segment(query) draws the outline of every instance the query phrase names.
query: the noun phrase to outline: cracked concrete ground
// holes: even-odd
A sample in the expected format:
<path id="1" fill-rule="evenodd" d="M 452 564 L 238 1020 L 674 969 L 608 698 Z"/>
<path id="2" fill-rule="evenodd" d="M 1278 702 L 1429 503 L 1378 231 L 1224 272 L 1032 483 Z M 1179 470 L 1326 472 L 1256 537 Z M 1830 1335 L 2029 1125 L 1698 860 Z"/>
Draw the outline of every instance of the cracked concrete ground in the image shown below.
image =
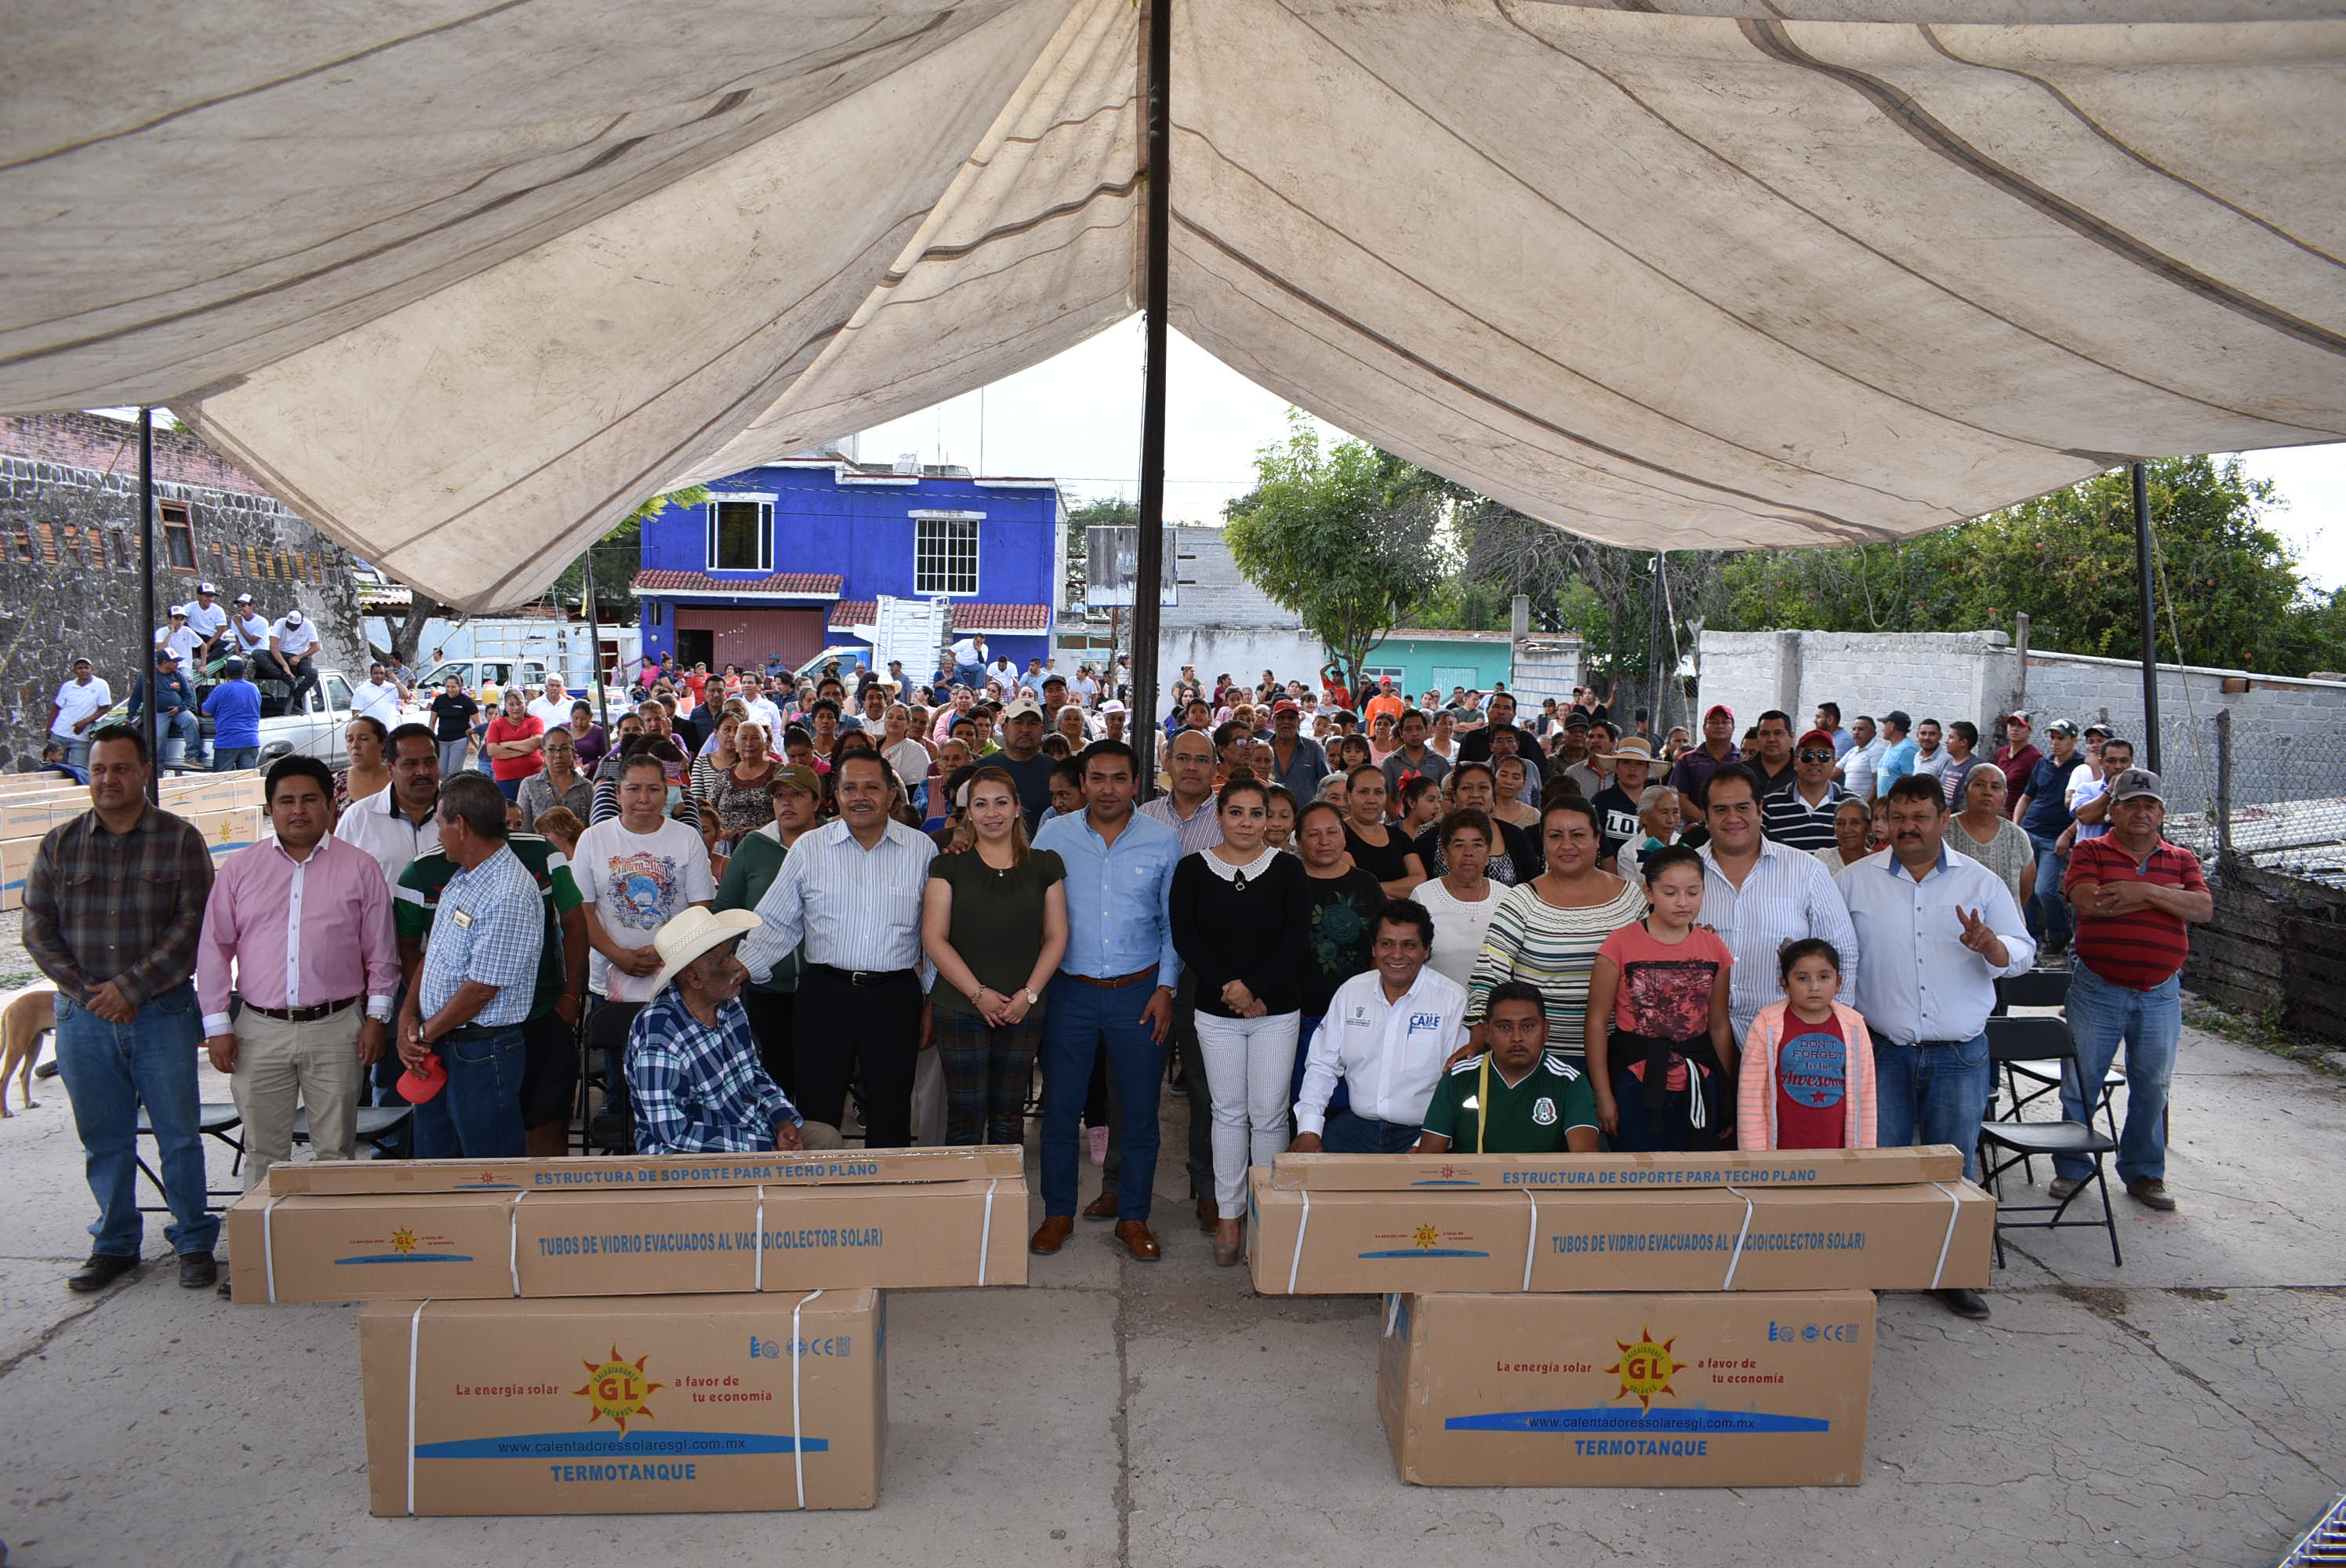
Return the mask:
<path id="1" fill-rule="evenodd" d="M 42 1109 L 0 1124 L 0 1405 L 10 1443 L 0 1514 L 10 1568 L 101 1568 L 154 1562 L 267 1568 L 352 1561 L 525 1568 L 820 1553 L 877 1568 L 996 1563 L 1149 1568 L 1364 1563 L 1426 1550 L 1504 1566 L 1637 1560 L 1816 1565 L 2265 1564 L 2346 1484 L 2346 1199 L 2339 1192 L 2346 1096 L 2337 1081 L 2188 1030 L 2178 1082 L 2169 1180 L 2184 1212 L 2155 1217 L 2119 1198 L 2125 1268 L 2113 1268 L 2098 1230 L 2023 1236 L 1991 1293 L 1994 1320 L 1971 1325 L 1913 1294 L 1883 1298 L 1864 1485 L 1802 1491 L 1433 1491 L 1398 1484 L 1372 1408 L 1378 1304 L 1365 1298 L 1258 1298 L 1239 1270 L 1217 1270 L 1185 1213 L 1178 1161 L 1161 1174 L 1162 1265 L 1126 1263 L 1090 1225 L 1023 1290 L 899 1292 L 891 1303 L 891 1441 L 880 1507 L 865 1514 L 378 1520 L 367 1516 L 353 1307 L 233 1308 L 153 1268 L 93 1301 L 63 1289 L 91 1210 L 60 1086 L 41 1084 Z M 1182 1148 L 1181 1111 L 1168 1109 L 1167 1149 Z"/>

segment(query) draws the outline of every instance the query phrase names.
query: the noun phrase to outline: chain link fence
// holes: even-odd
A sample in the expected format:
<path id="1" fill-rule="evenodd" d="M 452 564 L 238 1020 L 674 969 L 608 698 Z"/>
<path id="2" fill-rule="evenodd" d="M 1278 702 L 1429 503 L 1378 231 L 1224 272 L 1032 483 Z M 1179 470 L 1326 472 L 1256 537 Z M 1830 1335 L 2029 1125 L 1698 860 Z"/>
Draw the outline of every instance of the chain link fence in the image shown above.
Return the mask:
<path id="1" fill-rule="evenodd" d="M 2241 864 L 2290 878 L 2346 891 L 2346 761 L 2328 741 L 2306 741 L 2266 726 L 2236 726 L 2228 708 L 2162 716 L 2160 760 L 2168 794 L 2167 838 L 2194 850 L 2208 865 Z"/>

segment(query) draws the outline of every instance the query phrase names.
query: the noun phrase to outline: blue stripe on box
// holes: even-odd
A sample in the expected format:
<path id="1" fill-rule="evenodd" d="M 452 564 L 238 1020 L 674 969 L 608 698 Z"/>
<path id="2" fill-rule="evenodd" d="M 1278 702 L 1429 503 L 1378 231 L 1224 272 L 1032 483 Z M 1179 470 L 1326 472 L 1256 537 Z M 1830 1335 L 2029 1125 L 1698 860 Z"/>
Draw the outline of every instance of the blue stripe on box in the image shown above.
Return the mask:
<path id="1" fill-rule="evenodd" d="M 1485 1258 L 1491 1256 L 1488 1252 L 1458 1248 L 1424 1248 L 1411 1247 L 1381 1251 L 1363 1252 L 1357 1257 L 1365 1259 L 1415 1258 Z"/>
<path id="2" fill-rule="evenodd" d="M 824 1452 L 831 1447 L 828 1440 L 769 1433 L 675 1431 L 660 1431 L 622 1436 L 615 1432 L 570 1431 L 473 1438 L 420 1444 L 413 1451 L 416 1459 L 579 1458 L 619 1458 L 654 1461 L 665 1459 Z"/>
<path id="3" fill-rule="evenodd" d="M 338 1258 L 333 1261 L 337 1266 L 422 1263 L 468 1263 L 475 1260 L 469 1255 L 412 1253 L 393 1253 Z"/>
<path id="4" fill-rule="evenodd" d="M 1764 1412 L 1693 1409 L 1642 1410 L 1612 1407 L 1503 1411 L 1447 1418 L 1445 1430 L 1462 1431 L 1627 1433 L 1642 1432 L 1727 1434 L 1825 1432 L 1832 1427 L 1829 1420 Z"/>

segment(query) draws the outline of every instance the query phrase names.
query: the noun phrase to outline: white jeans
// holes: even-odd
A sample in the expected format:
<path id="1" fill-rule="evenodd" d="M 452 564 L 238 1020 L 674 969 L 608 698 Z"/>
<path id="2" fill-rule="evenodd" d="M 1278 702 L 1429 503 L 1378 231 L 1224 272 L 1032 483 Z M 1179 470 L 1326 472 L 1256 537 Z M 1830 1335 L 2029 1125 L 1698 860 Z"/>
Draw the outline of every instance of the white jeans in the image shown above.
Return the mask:
<path id="1" fill-rule="evenodd" d="M 1252 1019 L 1228 1019 L 1199 1011 L 1195 1020 L 1212 1105 L 1212 1147 L 1217 1203 L 1221 1219 L 1241 1219 L 1247 1212 L 1249 1165 L 1269 1166 L 1287 1144 L 1289 1095 L 1301 1014 L 1294 1013 Z"/>

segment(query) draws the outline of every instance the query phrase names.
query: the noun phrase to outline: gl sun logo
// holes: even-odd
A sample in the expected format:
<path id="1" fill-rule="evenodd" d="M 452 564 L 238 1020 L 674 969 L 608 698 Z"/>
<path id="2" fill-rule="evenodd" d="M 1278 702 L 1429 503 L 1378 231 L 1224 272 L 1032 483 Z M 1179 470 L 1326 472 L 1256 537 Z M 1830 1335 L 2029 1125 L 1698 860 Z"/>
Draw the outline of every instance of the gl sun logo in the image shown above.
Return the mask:
<path id="1" fill-rule="evenodd" d="M 1440 1238 L 1438 1229 L 1430 1224 L 1420 1224 L 1413 1233 L 1413 1239 L 1416 1247 L 1422 1249 L 1431 1249 L 1436 1246 Z"/>
<path id="2" fill-rule="evenodd" d="M 413 1254 L 417 1248 L 416 1236 L 411 1228 L 403 1227 L 393 1231 L 390 1237 L 390 1243 L 394 1252 L 402 1254 Z"/>
<path id="3" fill-rule="evenodd" d="M 582 1360 L 589 1374 L 587 1383 L 573 1394 L 589 1400 L 591 1408 L 587 1426 L 607 1415 L 625 1437 L 629 1420 L 657 1420 L 656 1414 L 646 1406 L 650 1395 L 668 1386 L 647 1380 L 644 1369 L 648 1355 L 631 1362 L 624 1359 L 614 1345 L 605 1363 Z"/>
<path id="4" fill-rule="evenodd" d="M 1653 1397 L 1665 1394 L 1676 1397 L 1670 1380 L 1686 1364 L 1675 1362 L 1670 1352 L 1676 1338 L 1657 1342 L 1647 1326 L 1635 1343 L 1615 1341 L 1622 1355 L 1617 1362 L 1605 1370 L 1617 1375 L 1621 1385 L 1616 1397 L 1637 1396 L 1643 1410 L 1650 1410 Z"/>

